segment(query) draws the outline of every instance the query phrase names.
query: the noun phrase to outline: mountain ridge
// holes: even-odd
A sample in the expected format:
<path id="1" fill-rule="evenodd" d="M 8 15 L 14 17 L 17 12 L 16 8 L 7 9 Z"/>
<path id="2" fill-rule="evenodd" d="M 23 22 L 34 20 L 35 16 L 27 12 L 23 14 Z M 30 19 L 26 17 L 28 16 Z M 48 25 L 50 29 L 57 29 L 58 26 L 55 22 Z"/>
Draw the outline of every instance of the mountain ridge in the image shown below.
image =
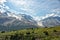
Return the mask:
<path id="1" fill-rule="evenodd" d="M 48 17 L 40 21 L 40 22 L 42 25 L 40 26 L 49 27 L 47 26 L 51 27 L 60 25 L 60 17 L 58 16 L 54 16 L 56 17 L 50 16 L 52 17 Z"/>
<path id="2" fill-rule="evenodd" d="M 7 9 L 8 7 L 6 8 L 6 6 L 5 5 L 3 6 L 3 5 L 0 5 L 0 26 L 1 26 L 1 28 L 3 28 L 4 30 L 8 30 L 9 29 L 9 30 L 22 29 L 22 28 L 36 28 L 36 27 L 52 27 L 52 26 L 57 26 L 57 25 L 60 25 L 60 16 L 54 13 L 53 14 L 50 14 L 43 17 L 42 18 L 40 21 L 37 21 L 39 19 L 36 20 L 31 16 L 26 14 L 18 14 L 14 12 L 9 11 L 9 9 Z M 7 29 L 5 29 L 5 26 Z M 2 27 L 2 26 L 4 26 Z"/>

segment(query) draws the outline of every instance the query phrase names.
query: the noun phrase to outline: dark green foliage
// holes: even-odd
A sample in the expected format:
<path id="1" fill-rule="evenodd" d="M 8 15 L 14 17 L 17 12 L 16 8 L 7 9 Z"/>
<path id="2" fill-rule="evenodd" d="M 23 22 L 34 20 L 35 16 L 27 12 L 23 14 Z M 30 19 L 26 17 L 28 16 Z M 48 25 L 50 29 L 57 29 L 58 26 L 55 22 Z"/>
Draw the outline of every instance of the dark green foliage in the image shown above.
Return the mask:
<path id="1" fill-rule="evenodd" d="M 8 36 L 5 36 L 5 40 L 8 40 Z"/>
<path id="2" fill-rule="evenodd" d="M 20 39 L 18 35 L 19 34 L 14 34 L 16 35 L 11 35 L 10 40 L 19 40 Z"/>
<path id="3" fill-rule="evenodd" d="M 53 30 L 53 32 L 57 32 L 57 30 Z"/>
<path id="4" fill-rule="evenodd" d="M 5 33 L 5 31 L 1 31 L 1 33 Z"/>
<path id="5" fill-rule="evenodd" d="M 32 40 L 35 40 L 35 37 L 32 37 Z"/>
<path id="6" fill-rule="evenodd" d="M 10 40 L 13 40 L 14 38 L 13 34 L 12 36 L 11 34 Z"/>
<path id="7" fill-rule="evenodd" d="M 48 28 L 46 25 L 45 28 Z"/>
<path id="8" fill-rule="evenodd" d="M 49 35 L 47 31 L 44 31 L 43 33 L 48 36 Z"/>
<path id="9" fill-rule="evenodd" d="M 29 32 L 25 33 L 28 35 L 31 33 Z"/>

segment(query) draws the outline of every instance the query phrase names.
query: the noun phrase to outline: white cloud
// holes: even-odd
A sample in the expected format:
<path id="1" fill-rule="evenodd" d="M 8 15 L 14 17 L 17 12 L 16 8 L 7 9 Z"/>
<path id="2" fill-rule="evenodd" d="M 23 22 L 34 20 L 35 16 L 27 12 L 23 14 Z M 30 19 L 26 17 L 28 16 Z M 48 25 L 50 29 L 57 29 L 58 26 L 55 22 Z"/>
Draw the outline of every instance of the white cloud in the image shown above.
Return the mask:
<path id="1" fill-rule="evenodd" d="M 5 0 L 0 0 L 0 4 L 2 4 L 7 1 Z"/>
<path id="2" fill-rule="evenodd" d="M 2 13 L 6 11 L 4 9 L 0 9 L 1 14 Z"/>
<path id="3" fill-rule="evenodd" d="M 58 8 L 56 9 L 52 9 L 52 12 L 55 13 L 59 14 L 60 13 L 60 9 Z"/>
<path id="4" fill-rule="evenodd" d="M 7 6 L 4 8 L 9 9 L 11 9 Z"/>
<path id="5" fill-rule="evenodd" d="M 9 7 L 4 4 L 2 4 L 0 5 L 1 9 L 11 9 Z"/>
<path id="6" fill-rule="evenodd" d="M 21 5 L 25 5 L 27 3 L 25 1 L 21 0 L 8 0 L 17 6 Z"/>
<path id="7" fill-rule="evenodd" d="M 8 2 L 5 0 L 0 0 L 0 11 L 1 13 L 6 12 L 4 11 L 11 9 L 9 7 L 4 4 L 4 2 Z"/>
<path id="8" fill-rule="evenodd" d="M 40 19 L 46 19 L 44 18 L 52 17 L 59 16 L 60 18 L 60 15 L 59 15 L 55 13 L 50 13 L 52 14 L 46 14 L 46 16 L 44 16 Z"/>
<path id="9" fill-rule="evenodd" d="M 33 18 L 38 21 L 39 21 L 46 18 L 51 17 L 59 16 L 60 18 L 60 9 L 55 9 L 51 10 L 51 13 L 48 13 L 44 16 L 37 16 Z"/>
<path id="10" fill-rule="evenodd" d="M 11 2 L 15 7 L 19 8 L 20 11 L 20 9 L 27 12 L 31 14 L 33 13 L 37 13 L 36 12 L 34 8 L 34 6 L 36 7 L 37 6 L 36 3 L 32 0 L 9 0 L 9 2 Z M 35 6 L 35 5 L 36 5 L 36 6 Z"/>
<path id="11" fill-rule="evenodd" d="M 47 12 L 46 16 L 42 16 L 41 19 L 43 19 L 53 16 L 51 17 L 59 16 L 60 18 L 60 9 L 53 9 L 52 8 L 51 13 L 48 14 Z"/>
<path id="12" fill-rule="evenodd" d="M 45 1 L 46 0 L 42 0 L 38 2 L 38 0 L 8 0 L 11 4 L 12 2 L 12 5 L 16 8 L 15 11 L 16 9 L 20 11 L 20 9 L 27 12 L 27 14 L 30 13 L 28 14 L 33 15 L 37 14 L 43 10 L 43 13 L 45 8 L 47 12 L 48 8 L 50 10 L 51 9 L 56 10 L 52 8 L 54 5 L 51 4 L 54 3 L 59 4 L 55 2 L 57 1 L 52 0 L 54 1 L 49 0 Z M 52 16 L 56 13 L 51 13 L 53 14 L 48 14 L 44 17 L 40 19 L 43 19 L 47 17 Z M 36 19 L 39 19 L 41 17 L 36 17 Z M 48 12 L 50 12 L 49 10 Z M 54 7 L 54 8 L 55 8 L 56 7 Z M 22 13 L 23 13 L 23 12 L 22 11 Z"/>

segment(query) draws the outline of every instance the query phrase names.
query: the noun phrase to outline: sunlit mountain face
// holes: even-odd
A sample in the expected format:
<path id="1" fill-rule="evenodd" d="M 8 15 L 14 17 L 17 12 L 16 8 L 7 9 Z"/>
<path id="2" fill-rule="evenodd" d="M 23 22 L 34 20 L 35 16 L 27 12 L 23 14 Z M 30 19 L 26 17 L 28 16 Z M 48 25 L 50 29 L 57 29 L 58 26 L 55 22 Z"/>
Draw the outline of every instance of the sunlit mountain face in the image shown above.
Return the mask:
<path id="1" fill-rule="evenodd" d="M 11 30 L 15 29 L 18 30 L 16 29 L 30 28 L 43 27 L 51 27 L 60 25 L 60 0 L 0 0 L 0 27 L 1 25 L 0 29 L 1 31 L 3 27 L 4 30 Z M 17 28 L 17 26 L 18 26 L 18 27 Z"/>

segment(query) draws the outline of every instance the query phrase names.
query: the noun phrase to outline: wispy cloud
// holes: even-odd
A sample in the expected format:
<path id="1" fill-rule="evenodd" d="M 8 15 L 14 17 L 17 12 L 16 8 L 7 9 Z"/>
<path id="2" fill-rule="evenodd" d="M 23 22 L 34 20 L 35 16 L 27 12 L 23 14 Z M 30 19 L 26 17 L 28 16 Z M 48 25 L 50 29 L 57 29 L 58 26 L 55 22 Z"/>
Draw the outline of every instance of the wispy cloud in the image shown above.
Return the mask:
<path id="1" fill-rule="evenodd" d="M 42 17 L 40 17 L 46 15 L 45 17 L 43 17 L 43 19 L 50 16 L 55 15 L 55 12 L 57 14 L 57 13 L 60 13 L 59 9 L 60 10 L 60 2 L 58 0 L 8 0 L 8 3 L 7 4 L 10 3 L 9 5 L 13 5 L 9 7 L 12 7 L 12 9 L 17 10 L 21 13 L 32 15 L 37 18 L 36 19 L 39 19 L 40 20 L 40 18 L 42 19 Z M 6 0 L 5 1 L 1 1 L 1 3 L 6 2 Z M 8 9 L 9 9 L 7 6 L 6 7 Z M 13 7 L 13 6 L 15 6 Z M 25 12 L 26 12 L 26 13 Z M 47 15 L 46 14 L 47 14 Z M 36 17 L 37 16 L 37 17 Z"/>
<path id="2" fill-rule="evenodd" d="M 0 0 L 0 4 L 2 4 L 3 3 L 7 1 L 5 0 Z"/>
<path id="3" fill-rule="evenodd" d="M 40 17 L 43 19 L 47 18 L 53 16 L 51 17 L 59 16 L 60 18 L 60 9 L 54 9 L 50 11 L 52 12 L 48 14 L 45 14 L 47 15 Z"/>
<path id="4" fill-rule="evenodd" d="M 5 0 L 0 0 L 0 11 L 1 13 L 6 12 L 4 11 L 11 9 L 3 3 L 8 2 Z"/>
<path id="5" fill-rule="evenodd" d="M 33 19 L 39 20 L 38 21 L 46 18 L 51 17 L 59 16 L 60 18 L 60 9 L 53 9 L 49 12 L 51 13 L 48 13 L 44 16 L 38 16 Z"/>
<path id="6" fill-rule="evenodd" d="M 10 0 L 10 2 L 14 5 L 15 3 L 15 7 L 19 8 L 19 10 L 22 10 L 27 12 L 31 14 L 35 14 L 37 9 L 37 5 L 38 6 L 36 2 L 32 0 Z"/>
<path id="7" fill-rule="evenodd" d="M 52 9 L 51 13 L 52 12 L 58 14 L 60 14 L 60 9 L 58 8 L 56 9 Z"/>

